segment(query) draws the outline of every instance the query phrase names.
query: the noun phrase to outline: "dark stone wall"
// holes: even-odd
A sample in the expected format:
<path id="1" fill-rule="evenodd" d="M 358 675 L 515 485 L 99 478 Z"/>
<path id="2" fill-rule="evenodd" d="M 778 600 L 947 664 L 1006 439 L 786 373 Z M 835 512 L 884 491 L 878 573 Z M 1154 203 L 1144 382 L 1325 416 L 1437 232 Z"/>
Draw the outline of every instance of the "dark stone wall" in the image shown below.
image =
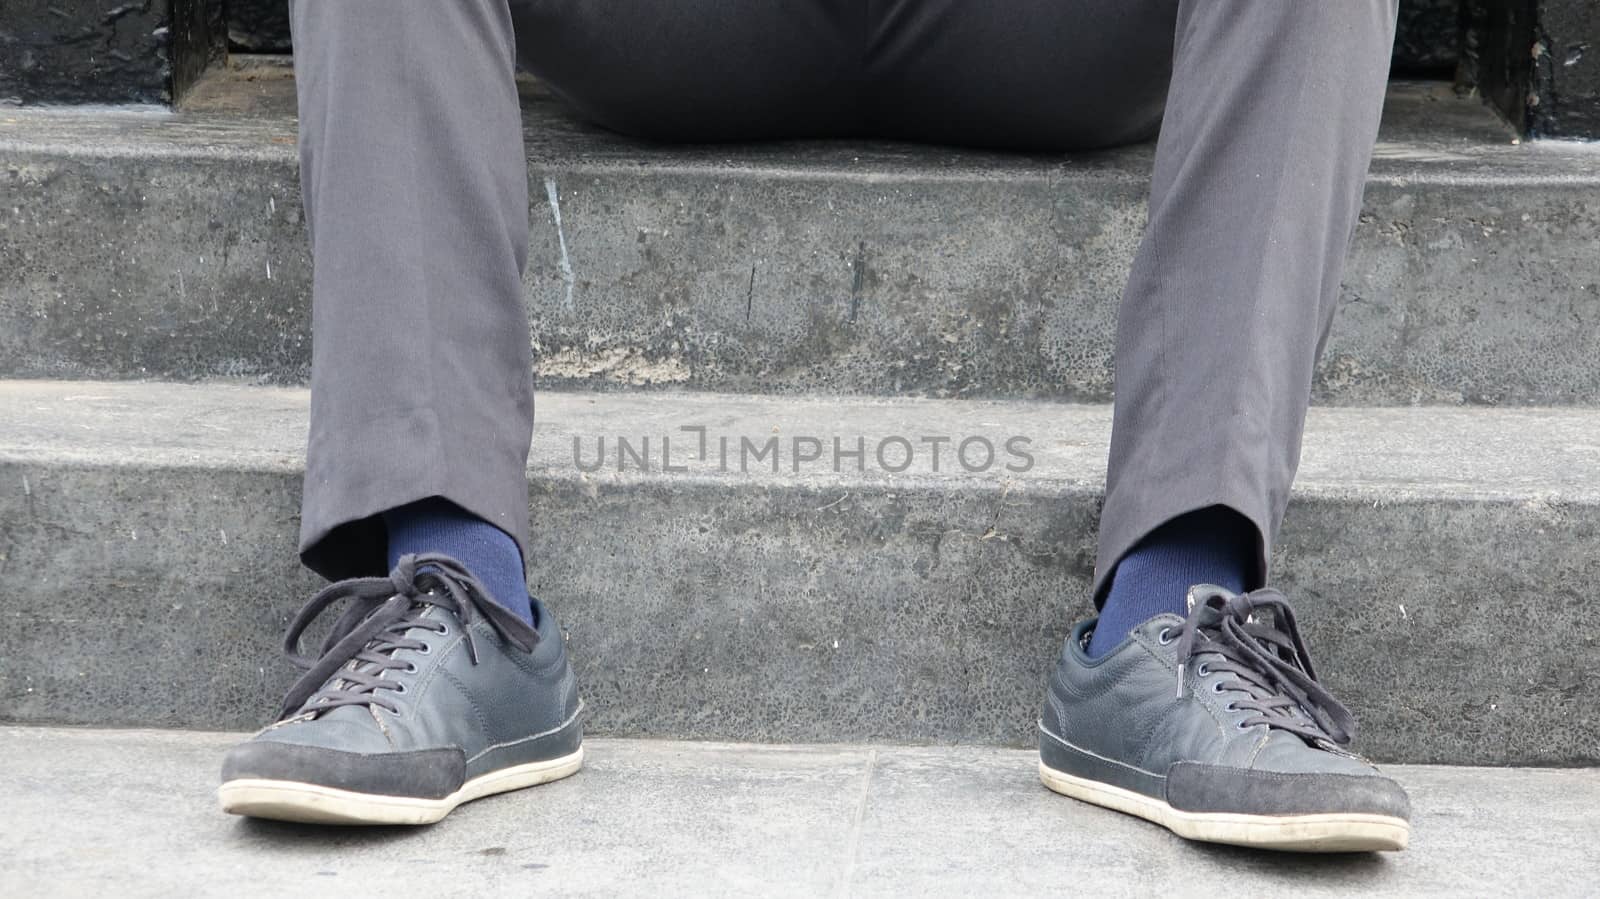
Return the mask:
<path id="1" fill-rule="evenodd" d="M 1600 139 L 1600 0 L 1466 0 L 1463 10 L 1464 34 L 1458 80 L 1463 87 L 1475 90 L 1520 130 L 1536 137 Z"/>
<path id="2" fill-rule="evenodd" d="M 1600 137 L 1600 0 L 1401 0 L 1393 65 L 1397 77 L 1457 78 L 1466 87 L 1475 88 L 1520 129 L 1539 135 Z M 248 52 L 289 52 L 290 44 L 286 0 L 226 0 L 227 33 L 232 48 Z"/>
<path id="3" fill-rule="evenodd" d="M 226 16 L 229 41 L 233 48 L 246 52 L 263 53 L 290 52 L 290 33 L 287 0 L 226 0 L 227 6 Z"/>
<path id="4" fill-rule="evenodd" d="M 0 103 L 44 102 L 124 102 L 147 103 L 169 101 L 170 62 L 167 49 L 168 27 L 167 0 L 0 0 Z"/>
<path id="5" fill-rule="evenodd" d="M 207 66 L 223 58 L 226 53 L 226 34 L 222 7 L 218 0 L 170 0 L 170 19 L 171 93 L 174 99 L 182 99 Z"/>
<path id="6" fill-rule="evenodd" d="M 1402 0 L 1394 63 L 1396 73 L 1417 76 L 1430 75 L 1448 77 L 1452 74 L 1458 57 L 1461 0 Z M 287 0 L 227 0 L 228 35 L 233 48 L 249 52 L 287 52 L 290 48 L 287 8 Z"/>
<path id="7" fill-rule="evenodd" d="M 1526 130 L 1527 106 L 1533 59 L 1530 48 L 1533 42 L 1536 0 L 1463 0 L 1463 36 L 1458 82 L 1463 89 L 1474 90 L 1520 130 Z"/>
<path id="8" fill-rule="evenodd" d="M 169 102 L 195 80 L 200 70 L 229 46 L 241 52 L 276 53 L 290 50 L 287 0 L 0 0 L 0 103 Z M 1537 136 L 1600 138 L 1600 0 L 1402 0 L 1393 67 L 1399 77 L 1449 77 L 1453 71 L 1464 88 L 1475 89 L 1519 128 Z"/>
<path id="9" fill-rule="evenodd" d="M 1462 22 L 1461 13 L 1462 0 L 1401 0 L 1392 69 L 1396 75 L 1449 77 L 1454 74 L 1459 55 Z"/>
<path id="10" fill-rule="evenodd" d="M 1527 125 L 1534 136 L 1600 138 L 1600 3 L 1595 0 L 1539 0 L 1531 55 L 1533 79 L 1527 102 Z"/>
<path id="11" fill-rule="evenodd" d="M 235 51 L 258 53 L 289 52 L 288 0 L 0 0 L 0 102 L 170 102 L 174 81 L 180 94 L 224 37 Z M 1461 0 L 1403 0 L 1395 57 L 1395 73 L 1412 76 L 1448 76 L 1458 58 Z M 168 51 L 167 34 L 172 34 L 173 50 Z"/>
<path id="12" fill-rule="evenodd" d="M 192 83 L 206 64 L 224 51 L 220 0 L 0 0 L 0 105 L 30 103 L 169 103 Z"/>

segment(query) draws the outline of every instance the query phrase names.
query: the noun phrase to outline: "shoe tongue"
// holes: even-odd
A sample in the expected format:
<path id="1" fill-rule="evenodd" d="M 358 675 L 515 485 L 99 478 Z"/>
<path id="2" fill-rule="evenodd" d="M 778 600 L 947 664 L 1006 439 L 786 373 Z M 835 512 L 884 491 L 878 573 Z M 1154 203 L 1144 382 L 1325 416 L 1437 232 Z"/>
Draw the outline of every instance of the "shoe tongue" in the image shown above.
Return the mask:
<path id="1" fill-rule="evenodd" d="M 1192 586 L 1186 591 L 1184 615 L 1192 613 L 1196 607 L 1213 600 L 1227 601 L 1235 598 L 1236 594 L 1222 587 L 1212 584 L 1197 584 Z"/>
<path id="2" fill-rule="evenodd" d="M 412 600 L 404 615 L 404 619 L 412 623 L 412 627 L 418 626 L 414 622 L 423 621 L 432 621 L 451 622 L 455 617 L 449 611 L 437 605 L 420 601 Z M 402 636 L 404 632 L 397 632 L 398 620 L 394 624 L 375 635 L 374 639 L 379 641 Z"/>
<path id="3" fill-rule="evenodd" d="M 436 605 L 428 604 L 426 609 L 417 617 L 428 620 L 449 621 L 455 617 L 451 612 L 440 606 Z"/>

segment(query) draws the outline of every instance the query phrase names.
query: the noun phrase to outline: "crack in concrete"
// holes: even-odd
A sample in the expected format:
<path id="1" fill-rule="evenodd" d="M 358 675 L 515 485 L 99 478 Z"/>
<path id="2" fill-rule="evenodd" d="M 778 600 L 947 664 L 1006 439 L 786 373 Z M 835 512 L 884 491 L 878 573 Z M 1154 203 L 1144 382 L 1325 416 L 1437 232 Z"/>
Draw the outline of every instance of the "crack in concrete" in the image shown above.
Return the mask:
<path id="1" fill-rule="evenodd" d="M 858 250 L 853 265 L 853 281 L 848 321 L 852 326 L 856 323 L 860 305 L 862 288 L 864 283 L 866 259 L 865 241 L 861 240 L 858 245 Z"/>
<path id="2" fill-rule="evenodd" d="M 557 186 L 553 178 L 547 177 L 544 181 L 554 224 L 557 230 L 560 253 L 558 269 L 565 286 L 564 308 L 568 311 L 573 310 L 573 295 L 575 279 L 567 248 L 559 205 Z"/>
<path id="3" fill-rule="evenodd" d="M 868 804 L 878 756 L 878 749 L 874 748 L 869 750 L 866 769 L 864 773 L 860 796 L 853 815 L 848 845 L 846 849 L 846 864 L 834 896 L 850 896 L 854 873 L 859 861 L 863 824 Z"/>
<path id="4" fill-rule="evenodd" d="M 753 292 L 756 274 L 756 266 L 752 264 L 750 275 L 749 284 L 747 289 L 746 304 L 746 322 L 748 323 L 751 319 L 753 307 Z"/>

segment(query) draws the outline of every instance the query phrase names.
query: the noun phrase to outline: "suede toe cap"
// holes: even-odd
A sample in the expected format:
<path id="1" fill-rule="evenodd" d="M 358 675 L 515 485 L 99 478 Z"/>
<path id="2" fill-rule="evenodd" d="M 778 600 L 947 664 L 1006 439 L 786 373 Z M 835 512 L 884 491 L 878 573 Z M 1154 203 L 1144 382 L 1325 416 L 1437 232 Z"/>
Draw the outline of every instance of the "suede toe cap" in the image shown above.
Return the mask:
<path id="1" fill-rule="evenodd" d="M 465 758 L 460 749 L 448 748 L 389 753 L 354 753 L 323 747 L 258 738 L 231 748 L 225 757 L 222 770 L 222 782 L 246 779 L 262 779 L 308 784 L 368 794 L 440 800 L 461 787 L 465 776 Z"/>
<path id="2" fill-rule="evenodd" d="M 1193 812 L 1288 815 L 1338 813 L 1375 814 L 1410 820 L 1409 796 L 1394 780 L 1375 774 L 1321 773 L 1295 773 L 1224 767 L 1182 761 L 1169 768 L 1165 786 L 1167 803 L 1176 809 Z"/>

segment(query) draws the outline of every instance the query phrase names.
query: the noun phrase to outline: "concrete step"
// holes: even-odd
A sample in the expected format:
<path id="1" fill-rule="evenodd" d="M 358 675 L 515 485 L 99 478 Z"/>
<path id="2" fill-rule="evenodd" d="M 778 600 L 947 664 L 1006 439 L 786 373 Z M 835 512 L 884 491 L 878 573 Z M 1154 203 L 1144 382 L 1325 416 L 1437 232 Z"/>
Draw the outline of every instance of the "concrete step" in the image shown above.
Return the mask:
<path id="1" fill-rule="evenodd" d="M 576 123 L 533 85 L 525 103 L 534 226 L 526 294 L 542 384 L 560 387 L 667 387 L 744 392 L 1047 398 L 1100 402 L 1110 399 L 1115 306 L 1142 229 L 1151 147 L 1069 157 L 997 155 L 901 145 L 839 142 L 683 148 L 639 143 Z M 292 83 L 285 69 L 258 62 L 198 86 L 184 114 L 12 110 L 0 115 L 0 245 L 0 377 L 230 379 L 279 384 L 304 383 L 309 367 L 308 262 L 297 183 Z M 1397 84 L 1392 90 L 1335 332 L 1314 389 L 1324 404 L 1600 404 L 1600 149 L 1573 144 L 1519 145 L 1484 106 L 1433 84 Z"/>
<path id="2" fill-rule="evenodd" d="M 1106 407 L 1027 402 L 784 398 L 745 395 L 545 393 L 532 455 L 532 584 L 566 626 L 597 735 L 794 742 L 889 741 L 1028 745 L 1047 671 L 1071 622 L 1085 612 L 1109 421 Z M 1569 765 L 1600 763 L 1600 626 L 1591 603 L 1600 574 L 1600 410 L 1399 408 L 1312 410 L 1300 483 L 1275 561 L 1278 583 L 1297 599 L 1319 670 L 1362 719 L 1359 748 L 1385 762 Z M 293 561 L 308 396 L 298 389 L 122 383 L 0 382 L 0 721 L 247 729 L 266 720 L 290 677 L 276 650 L 286 620 L 316 585 Z M 952 455 L 969 437 L 989 440 L 997 455 L 987 471 L 967 472 Z M 619 434 L 637 451 L 649 437 L 650 470 L 617 470 Z M 781 457 L 740 465 L 741 445 L 776 438 Z M 865 444 L 866 471 L 832 464 L 835 438 L 846 452 Z M 792 448 L 817 439 L 823 458 L 793 469 Z M 587 466 L 605 438 L 605 468 L 583 473 L 573 463 L 575 437 Z M 1011 437 L 1026 437 L 1031 469 L 1005 449 Z M 917 449 L 906 472 L 888 473 L 902 458 L 901 435 Z M 948 437 L 936 472 L 925 437 Z M 696 460 L 698 432 L 705 427 L 709 458 Z M 662 437 L 670 438 L 673 470 L 663 470 Z M 974 441 L 965 458 L 977 468 L 985 453 Z"/>
<path id="3" fill-rule="evenodd" d="M 1187 844 L 1151 824 L 1049 793 L 1038 783 L 1033 753 L 973 747 L 765 746 L 591 739 L 586 769 L 568 780 L 463 806 L 439 825 L 420 829 L 330 829 L 237 819 L 216 811 L 214 791 L 221 753 L 242 734 L 0 728 L 7 811 L 0 819 L 0 875 L 12 895 L 75 897 L 114 889 L 118 896 L 455 895 L 532 891 L 554 895 L 1035 896 L 1062 892 L 1099 896 L 1148 895 L 1335 896 L 1592 895 L 1594 870 L 1600 869 L 1600 772 L 1588 770 L 1397 767 L 1389 770 L 1409 788 L 1415 809 L 1410 850 L 1386 855 L 1298 856 Z"/>

